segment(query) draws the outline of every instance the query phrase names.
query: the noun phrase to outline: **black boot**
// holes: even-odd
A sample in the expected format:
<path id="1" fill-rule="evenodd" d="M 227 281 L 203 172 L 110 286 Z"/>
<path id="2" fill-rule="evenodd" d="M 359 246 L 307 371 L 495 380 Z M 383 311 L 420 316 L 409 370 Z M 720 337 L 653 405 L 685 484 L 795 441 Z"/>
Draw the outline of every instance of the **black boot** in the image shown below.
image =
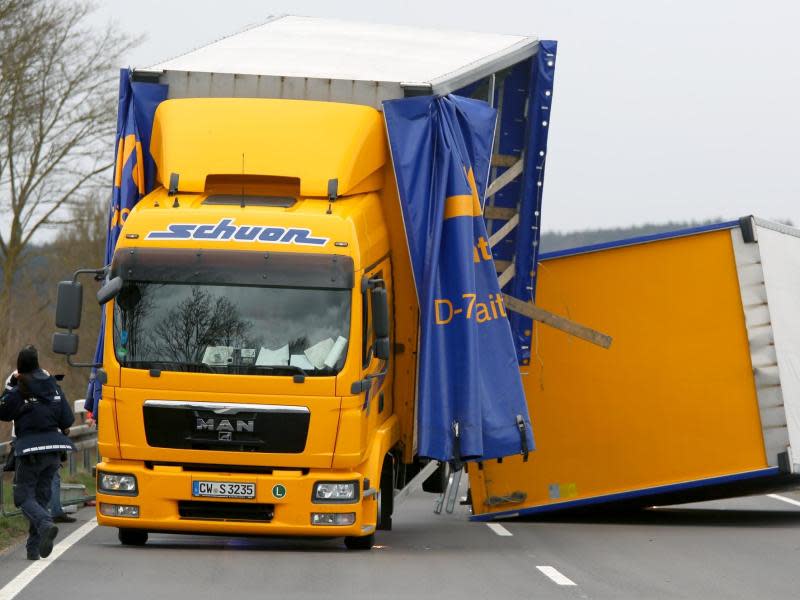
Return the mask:
<path id="1" fill-rule="evenodd" d="M 53 521 L 57 523 L 74 523 L 78 520 L 74 517 L 72 517 L 64 513 L 53 517 Z"/>
<path id="2" fill-rule="evenodd" d="M 41 538 L 39 544 L 39 553 L 42 558 L 48 557 L 52 552 L 54 540 L 58 533 L 58 527 L 52 525 L 41 532 Z"/>

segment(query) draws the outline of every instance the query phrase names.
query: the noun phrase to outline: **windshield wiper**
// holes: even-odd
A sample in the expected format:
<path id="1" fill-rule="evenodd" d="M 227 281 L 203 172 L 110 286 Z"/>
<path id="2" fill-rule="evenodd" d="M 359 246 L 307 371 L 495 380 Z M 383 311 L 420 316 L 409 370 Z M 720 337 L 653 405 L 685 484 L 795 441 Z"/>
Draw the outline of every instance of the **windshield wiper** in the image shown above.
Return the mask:
<path id="1" fill-rule="evenodd" d="M 295 365 L 253 365 L 254 368 L 261 369 L 265 369 L 271 371 L 275 371 L 286 370 L 297 374 L 295 381 L 300 383 L 309 375 L 306 371 L 300 367 Z M 302 377 L 302 380 L 298 381 L 297 377 Z"/>

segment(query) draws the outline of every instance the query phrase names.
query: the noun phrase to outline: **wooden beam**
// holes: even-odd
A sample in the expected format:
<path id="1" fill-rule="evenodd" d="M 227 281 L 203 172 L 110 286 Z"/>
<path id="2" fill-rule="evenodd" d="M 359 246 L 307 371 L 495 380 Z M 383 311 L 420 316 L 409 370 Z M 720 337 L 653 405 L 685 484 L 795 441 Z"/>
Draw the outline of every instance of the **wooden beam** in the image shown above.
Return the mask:
<path id="1" fill-rule="evenodd" d="M 523 169 L 523 159 L 520 159 L 509 168 L 496 178 L 489 186 L 486 192 L 486 198 L 491 197 L 521 174 Z"/>
<path id="2" fill-rule="evenodd" d="M 612 337 L 541 308 L 532 303 L 523 301 L 507 294 L 503 294 L 505 305 L 508 309 L 550 326 L 554 328 L 604 348 L 608 349 L 612 342 Z"/>
<path id="3" fill-rule="evenodd" d="M 518 156 L 510 155 L 496 154 L 492 156 L 491 163 L 491 167 L 509 167 L 513 165 L 519 158 Z"/>
<path id="4" fill-rule="evenodd" d="M 496 272 L 500 273 L 503 272 L 511 266 L 512 262 L 505 260 L 494 260 Z"/>
<path id="5" fill-rule="evenodd" d="M 509 267 L 504 270 L 498 277 L 499 287 L 502 289 L 510 280 L 514 276 L 515 272 L 515 265 L 512 263 Z"/>
<path id="6" fill-rule="evenodd" d="M 518 213 L 517 208 L 506 208 L 486 205 L 484 209 L 484 218 L 488 220 L 495 219 L 504 220 L 508 220 Z"/>
<path id="7" fill-rule="evenodd" d="M 515 214 L 511 219 L 507 221 L 504 225 L 493 234 L 490 237 L 488 242 L 490 247 L 492 248 L 510 233 L 519 223 L 519 214 Z"/>

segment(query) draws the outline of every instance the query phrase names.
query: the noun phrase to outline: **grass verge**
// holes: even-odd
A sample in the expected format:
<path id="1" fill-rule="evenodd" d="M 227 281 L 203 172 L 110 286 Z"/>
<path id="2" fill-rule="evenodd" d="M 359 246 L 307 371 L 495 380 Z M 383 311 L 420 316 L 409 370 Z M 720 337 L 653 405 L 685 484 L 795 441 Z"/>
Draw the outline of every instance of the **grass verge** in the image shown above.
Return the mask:
<path id="1" fill-rule="evenodd" d="M 0 517 L 0 551 L 4 550 L 25 537 L 28 531 L 28 521 L 21 515 L 6 517 Z"/>
<path id="2" fill-rule="evenodd" d="M 28 521 L 21 515 L 15 515 L 13 516 L 0 516 L 0 552 L 27 535 L 28 527 Z M 13 473 L 2 473 L 3 481 L 3 506 L 8 513 L 16 510 L 13 504 Z"/>

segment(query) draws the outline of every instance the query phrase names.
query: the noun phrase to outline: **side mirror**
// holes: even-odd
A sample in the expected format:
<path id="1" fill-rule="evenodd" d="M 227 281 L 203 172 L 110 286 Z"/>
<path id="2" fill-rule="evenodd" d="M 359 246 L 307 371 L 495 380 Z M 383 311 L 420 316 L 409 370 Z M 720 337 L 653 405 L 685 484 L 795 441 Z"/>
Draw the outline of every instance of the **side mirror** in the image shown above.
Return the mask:
<path id="1" fill-rule="evenodd" d="M 113 278 L 104 285 L 101 288 L 97 293 L 96 297 L 98 302 L 101 306 L 116 297 L 122 289 L 123 285 L 123 281 L 121 277 L 118 276 Z"/>
<path id="2" fill-rule="evenodd" d="M 53 352 L 57 354 L 69 355 L 73 355 L 77 353 L 79 340 L 78 335 L 71 332 L 67 333 L 59 332 L 54 333 L 52 342 Z"/>
<path id="3" fill-rule="evenodd" d="M 386 289 L 382 287 L 375 287 L 371 289 L 372 311 L 372 323 L 376 338 L 389 338 L 389 320 L 388 297 Z"/>
<path id="4" fill-rule="evenodd" d="M 56 332 L 52 339 L 52 348 L 54 353 L 67 356 L 67 363 L 73 367 L 102 367 L 101 363 L 73 363 L 70 357 L 78 352 L 79 337 L 72 331 L 80 326 L 82 306 L 82 286 L 77 280 L 80 275 L 92 274 L 97 278 L 107 275 L 107 267 L 100 269 L 79 269 L 75 271 L 72 281 L 63 281 L 58 284 L 58 288 L 56 312 L 56 327 L 69 330 L 65 332 Z M 103 286 L 98 294 L 98 299 L 101 304 L 108 301 L 116 295 L 122 287 L 122 279 L 118 277 Z"/>
<path id="5" fill-rule="evenodd" d="M 82 304 L 82 283 L 75 281 L 63 281 L 58 283 L 57 294 L 56 319 L 56 327 L 66 329 L 75 329 L 79 328 L 81 320 Z"/>

